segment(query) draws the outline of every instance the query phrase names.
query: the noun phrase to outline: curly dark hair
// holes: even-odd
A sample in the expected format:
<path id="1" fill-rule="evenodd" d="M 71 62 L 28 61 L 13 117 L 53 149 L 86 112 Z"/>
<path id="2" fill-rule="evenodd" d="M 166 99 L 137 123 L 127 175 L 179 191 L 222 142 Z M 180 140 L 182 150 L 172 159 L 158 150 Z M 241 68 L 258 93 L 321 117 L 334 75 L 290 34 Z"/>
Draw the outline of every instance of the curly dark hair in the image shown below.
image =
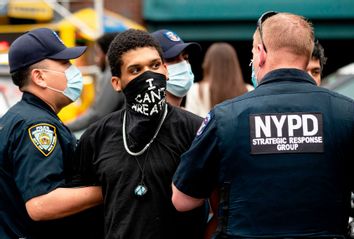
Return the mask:
<path id="1" fill-rule="evenodd" d="M 324 50 L 324 49 L 321 44 L 320 44 L 318 40 L 316 41 L 315 42 L 314 49 L 312 53 L 312 58 L 318 59 L 320 63 L 321 70 L 321 74 L 322 73 L 324 65 L 325 65 L 327 61 L 327 57 L 325 57 Z"/>
<path id="2" fill-rule="evenodd" d="M 113 76 L 121 77 L 121 67 L 123 64 L 122 59 L 122 55 L 127 52 L 136 48 L 151 47 L 155 48 L 158 52 L 160 56 L 162 61 L 163 61 L 162 49 L 157 41 L 147 32 L 140 30 L 130 29 L 120 33 L 115 37 L 110 46 L 107 55 L 111 70 Z"/>

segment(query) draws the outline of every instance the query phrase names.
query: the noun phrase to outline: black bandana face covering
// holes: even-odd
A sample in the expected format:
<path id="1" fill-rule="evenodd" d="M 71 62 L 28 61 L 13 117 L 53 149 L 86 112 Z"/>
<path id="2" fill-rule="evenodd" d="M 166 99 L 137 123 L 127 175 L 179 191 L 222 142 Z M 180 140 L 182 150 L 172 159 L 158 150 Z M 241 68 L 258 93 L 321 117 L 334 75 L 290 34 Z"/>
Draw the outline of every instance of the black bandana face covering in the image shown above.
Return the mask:
<path id="1" fill-rule="evenodd" d="M 126 127 L 128 142 L 128 146 L 132 151 L 137 151 L 149 141 L 156 130 L 156 128 L 162 118 L 165 108 L 166 102 L 165 98 L 166 80 L 165 75 L 149 71 L 148 70 L 131 81 L 127 85 L 123 90 L 123 92 L 126 98 L 126 119 L 127 123 Z"/>
<path id="2" fill-rule="evenodd" d="M 165 103 L 165 99 L 166 79 L 165 75 L 159 73 L 155 73 L 151 71 L 147 71 L 137 77 L 130 82 L 128 84 L 123 91 L 126 98 L 126 109 L 143 115 L 147 117 L 151 117 L 153 118 L 160 115 L 164 108 Z"/>

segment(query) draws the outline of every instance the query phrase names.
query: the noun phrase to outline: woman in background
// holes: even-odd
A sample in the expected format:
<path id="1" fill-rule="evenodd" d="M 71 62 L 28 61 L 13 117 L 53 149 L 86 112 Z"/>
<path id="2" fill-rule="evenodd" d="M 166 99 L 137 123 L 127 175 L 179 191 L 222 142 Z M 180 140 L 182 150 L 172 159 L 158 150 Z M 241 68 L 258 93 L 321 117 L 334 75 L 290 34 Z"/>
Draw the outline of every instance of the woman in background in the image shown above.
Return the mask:
<path id="1" fill-rule="evenodd" d="M 219 103 L 243 94 L 248 91 L 253 90 L 252 86 L 244 82 L 239 62 L 236 51 L 230 44 L 221 42 L 212 44 L 208 49 L 206 53 L 202 67 L 203 67 L 203 79 L 199 82 L 195 82 L 187 94 L 186 103 L 186 110 L 190 111 L 202 117 L 205 117 L 212 107 Z"/>

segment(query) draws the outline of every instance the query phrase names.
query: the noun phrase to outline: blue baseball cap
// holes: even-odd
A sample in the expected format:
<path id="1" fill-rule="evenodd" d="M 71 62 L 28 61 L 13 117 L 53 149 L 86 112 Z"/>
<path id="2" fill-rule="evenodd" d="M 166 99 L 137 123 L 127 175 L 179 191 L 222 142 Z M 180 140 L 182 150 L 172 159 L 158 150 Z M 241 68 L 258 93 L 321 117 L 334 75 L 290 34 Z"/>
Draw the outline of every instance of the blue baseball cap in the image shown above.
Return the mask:
<path id="1" fill-rule="evenodd" d="M 201 47 L 198 43 L 194 42 L 185 43 L 175 32 L 169 30 L 163 29 L 151 33 L 154 38 L 158 41 L 162 49 L 164 58 L 167 59 L 173 58 L 179 55 L 182 51 L 186 50 L 188 52 L 201 52 Z"/>
<path id="2" fill-rule="evenodd" d="M 9 51 L 9 59 L 10 73 L 14 72 L 34 64 L 44 59 L 61 60 L 68 60 L 77 58 L 82 55 L 85 51 L 87 47 L 83 46 L 77 47 L 67 48 L 57 34 L 57 33 L 50 29 L 46 28 L 39 28 L 34 30 L 27 32 L 16 39 L 11 45 Z"/>

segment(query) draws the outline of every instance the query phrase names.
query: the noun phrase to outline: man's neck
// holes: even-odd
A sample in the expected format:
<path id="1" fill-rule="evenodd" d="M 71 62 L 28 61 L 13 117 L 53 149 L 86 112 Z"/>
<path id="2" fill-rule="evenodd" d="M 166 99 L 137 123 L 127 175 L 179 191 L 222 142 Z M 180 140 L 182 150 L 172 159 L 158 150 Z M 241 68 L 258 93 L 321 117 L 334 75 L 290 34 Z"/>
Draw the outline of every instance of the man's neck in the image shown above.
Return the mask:
<path id="1" fill-rule="evenodd" d="M 176 95 L 173 95 L 167 91 L 166 92 L 166 101 L 170 104 L 177 107 L 180 107 L 183 98 L 175 96 Z"/>
<path id="2" fill-rule="evenodd" d="M 306 70 L 306 68 L 310 59 L 305 56 L 299 55 L 297 55 L 284 49 L 285 50 L 280 50 L 273 55 L 269 58 L 269 63 L 270 67 L 275 69 L 284 68 L 295 68 L 301 70 Z"/>
<path id="3" fill-rule="evenodd" d="M 302 56 L 296 55 L 286 50 L 281 50 L 272 53 L 268 53 L 268 58 L 267 56 L 266 63 L 259 69 L 259 73 L 258 77 L 261 79 L 269 72 L 273 70 L 287 68 L 292 68 L 301 70 L 305 71 L 309 60 L 306 56 Z"/>
<path id="4" fill-rule="evenodd" d="M 49 95 L 42 92 L 40 90 L 29 87 L 21 90 L 24 92 L 27 92 L 32 94 L 39 98 L 40 99 L 44 102 L 57 114 L 58 114 L 62 107 L 57 107 L 50 99 Z"/>

